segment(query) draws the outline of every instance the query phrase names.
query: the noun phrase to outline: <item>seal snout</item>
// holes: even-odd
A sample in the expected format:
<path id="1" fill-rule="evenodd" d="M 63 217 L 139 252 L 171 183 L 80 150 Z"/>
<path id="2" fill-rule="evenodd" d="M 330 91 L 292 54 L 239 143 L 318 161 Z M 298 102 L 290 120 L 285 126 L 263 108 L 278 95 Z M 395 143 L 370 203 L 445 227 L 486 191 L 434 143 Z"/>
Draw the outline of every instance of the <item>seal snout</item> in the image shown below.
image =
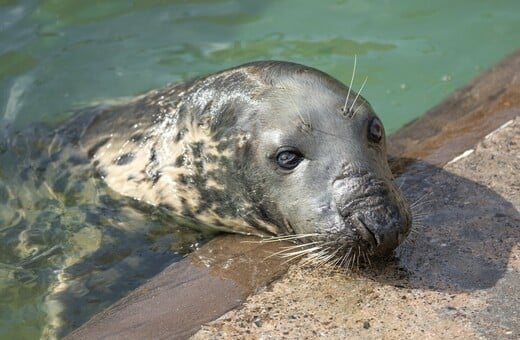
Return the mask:
<path id="1" fill-rule="evenodd" d="M 401 193 L 395 185 L 367 170 L 351 168 L 346 171 L 336 178 L 333 184 L 334 196 L 338 214 L 342 217 L 345 230 L 351 235 L 353 246 L 367 254 L 382 257 L 389 255 L 405 239 L 408 234 L 411 222 L 408 206 Z"/>
<path id="2" fill-rule="evenodd" d="M 362 213 L 358 213 L 345 220 L 346 224 L 351 226 L 352 231 L 357 238 L 357 244 L 368 254 L 382 257 L 390 254 L 404 239 L 408 232 L 407 222 L 401 222 L 401 219 L 395 214 L 381 213 L 377 211 L 372 211 L 365 215 Z M 394 218 L 390 217 L 392 214 Z"/>

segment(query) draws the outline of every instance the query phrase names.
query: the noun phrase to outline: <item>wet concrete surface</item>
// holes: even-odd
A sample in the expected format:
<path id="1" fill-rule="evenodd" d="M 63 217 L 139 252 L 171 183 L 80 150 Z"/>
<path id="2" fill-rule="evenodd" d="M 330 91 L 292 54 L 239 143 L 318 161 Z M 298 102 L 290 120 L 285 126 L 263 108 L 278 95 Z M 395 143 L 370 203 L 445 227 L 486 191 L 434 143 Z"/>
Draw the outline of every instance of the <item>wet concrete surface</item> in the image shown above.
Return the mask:
<path id="1" fill-rule="evenodd" d="M 242 242 L 242 237 L 231 235 L 215 239 L 183 261 L 169 267 L 162 273 L 72 333 L 68 338 L 185 338 L 195 333 L 203 323 L 220 318 L 206 325 L 195 335 L 196 339 L 241 337 L 256 338 L 345 338 L 404 338 L 421 336 L 427 338 L 520 338 L 520 248 L 520 187 L 520 124 L 518 118 L 520 111 L 520 51 L 517 51 L 389 138 L 393 169 L 399 176 L 398 181 L 414 206 L 415 221 L 414 232 L 393 259 L 351 272 L 326 268 L 309 268 L 293 265 L 285 276 L 266 290 L 265 286 L 282 275 L 287 268 L 282 259 L 267 256 L 284 245 Z M 469 149 L 473 151 L 466 157 L 450 162 Z M 226 311 L 240 306 L 244 307 L 221 316 Z M 507 121 L 507 126 L 496 130 Z"/>
<path id="2" fill-rule="evenodd" d="M 198 251 L 190 255 L 184 260 L 171 265 L 154 278 L 102 312 L 96 315 L 81 327 L 68 335 L 68 339 L 184 339 L 195 333 L 203 323 L 211 321 L 228 311 L 241 305 L 248 295 L 257 292 L 257 288 L 266 286 L 286 272 L 289 266 L 282 258 L 268 256 L 289 244 L 281 242 L 273 243 L 261 243 L 259 238 L 236 235 L 226 235 L 212 240 Z"/>

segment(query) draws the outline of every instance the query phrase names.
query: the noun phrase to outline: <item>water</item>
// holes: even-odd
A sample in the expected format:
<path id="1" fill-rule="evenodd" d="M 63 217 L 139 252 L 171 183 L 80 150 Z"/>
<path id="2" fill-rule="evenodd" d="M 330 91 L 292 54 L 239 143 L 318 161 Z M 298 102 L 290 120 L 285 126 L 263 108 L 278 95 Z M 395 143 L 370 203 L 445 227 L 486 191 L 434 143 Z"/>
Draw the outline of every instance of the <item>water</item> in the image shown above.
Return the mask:
<path id="1" fill-rule="evenodd" d="M 520 45 L 520 2 L 513 0 L 485 1 L 481 0 L 420 2 L 408 0 L 398 1 L 335 0 L 317 1 L 286 0 L 256 1 L 206 0 L 184 1 L 148 0 L 126 1 L 0 0 L 0 127 L 0 275 L 0 338 L 36 338 L 55 334 L 55 327 L 69 329 L 203 242 L 205 236 L 181 228 L 160 213 L 143 209 L 109 191 L 88 166 L 71 161 L 70 154 L 53 147 L 45 129 L 25 131 L 14 144 L 8 144 L 18 130 L 37 124 L 62 122 L 76 109 L 110 98 L 132 95 L 170 83 L 256 59 L 285 59 L 317 67 L 347 83 L 350 79 L 354 56 L 359 60 L 355 88 L 359 88 L 366 76 L 368 81 L 363 93 L 381 117 L 388 131 L 393 131 L 435 104 L 449 93 Z M 66 318 L 57 316 L 64 309 Z"/>

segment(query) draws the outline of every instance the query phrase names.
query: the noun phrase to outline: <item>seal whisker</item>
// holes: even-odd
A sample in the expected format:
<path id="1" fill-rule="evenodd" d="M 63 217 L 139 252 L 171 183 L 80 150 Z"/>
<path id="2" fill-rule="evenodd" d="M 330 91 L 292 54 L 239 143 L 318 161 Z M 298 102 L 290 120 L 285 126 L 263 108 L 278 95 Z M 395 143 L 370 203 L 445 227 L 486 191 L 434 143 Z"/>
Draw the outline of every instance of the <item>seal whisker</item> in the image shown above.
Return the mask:
<path id="1" fill-rule="evenodd" d="M 351 255 L 350 255 L 346 264 L 346 268 L 349 270 L 353 270 L 353 264 L 355 261 L 355 257 L 356 255 L 354 251 L 353 251 L 352 251 Z M 353 247 L 352 249 L 353 250 Z"/>
<path id="2" fill-rule="evenodd" d="M 293 249 L 307 247 L 311 245 L 318 244 L 322 244 L 325 242 L 321 241 L 313 241 L 315 242 L 311 242 L 300 244 L 298 244 L 290 246 L 284 247 L 284 249 Z"/>
<path id="3" fill-rule="evenodd" d="M 415 237 L 420 234 L 419 233 L 418 230 L 414 228 L 415 229 L 410 230 L 410 232 L 407 238 L 405 239 L 401 245 L 412 244 L 415 242 Z M 422 227 L 421 225 L 420 227 Z"/>
<path id="4" fill-rule="evenodd" d="M 416 218 L 413 223 L 412 226 L 412 227 L 409 232 L 409 236 L 410 234 L 412 236 L 418 234 L 421 228 L 422 229 L 426 227 L 426 226 L 423 222 L 422 218 Z"/>
<path id="5" fill-rule="evenodd" d="M 372 267 L 372 263 L 370 259 L 370 256 L 365 252 L 363 252 L 363 259 L 366 264 L 368 264 L 369 267 Z"/>
<path id="6" fill-rule="evenodd" d="M 361 248 L 358 244 L 357 251 L 355 254 L 356 256 L 356 260 L 355 262 L 357 271 L 358 269 L 359 271 L 360 265 L 361 249 Z"/>
<path id="7" fill-rule="evenodd" d="M 355 97 L 353 102 L 349 110 L 349 112 L 352 112 L 353 109 L 357 100 L 359 97 L 368 79 L 368 76 L 367 76 L 361 86 L 359 91 L 357 92 L 356 97 Z M 355 114 L 355 111 L 352 115 L 352 118 Z"/>
<path id="8" fill-rule="evenodd" d="M 413 221 L 412 223 L 412 227 L 414 227 L 421 226 L 423 223 L 426 217 L 430 215 L 430 213 L 426 211 L 420 211 L 412 210 L 411 212 Z"/>
<path id="9" fill-rule="evenodd" d="M 311 245 L 318 244 L 322 247 L 325 246 L 326 246 L 337 243 L 334 241 L 328 241 L 328 242 L 319 240 L 321 241 L 316 241 L 302 244 L 298 244 L 293 246 L 289 246 L 285 248 L 290 249 L 295 249 L 305 247 L 307 247 Z"/>
<path id="10" fill-rule="evenodd" d="M 312 237 L 319 236 L 322 234 L 316 233 L 310 233 L 308 234 L 299 234 L 289 235 L 273 236 L 269 236 L 260 240 L 255 240 L 241 241 L 244 243 L 269 243 L 283 241 L 287 241 L 298 240 L 303 238 L 307 238 Z"/>
<path id="11" fill-rule="evenodd" d="M 430 215 L 430 212 L 426 209 L 427 207 L 426 205 L 422 205 L 420 206 L 416 206 L 413 208 L 411 208 L 411 212 L 413 221 L 423 221 L 425 217 Z"/>
<path id="12" fill-rule="evenodd" d="M 420 215 L 416 216 L 412 211 L 413 221 L 412 225 L 409 231 L 409 235 L 410 234 L 417 232 L 417 229 L 424 227 L 424 220 L 426 216 L 424 213 L 424 215 Z"/>
<path id="13" fill-rule="evenodd" d="M 329 251 L 331 248 L 329 247 L 327 247 L 322 249 L 318 252 L 314 253 L 315 254 L 314 258 L 319 260 L 320 261 L 322 260 L 329 255 Z"/>
<path id="14" fill-rule="evenodd" d="M 409 240 L 414 236 L 418 234 L 419 230 L 424 227 L 424 219 L 431 213 L 425 209 L 426 205 L 432 200 L 423 198 L 427 196 L 424 195 L 412 205 L 410 206 L 411 210 L 412 218 L 413 223 L 412 224 L 408 234 L 411 236 L 404 241 Z"/>
<path id="15" fill-rule="evenodd" d="M 302 244 L 298 244 L 291 246 L 283 247 L 282 250 L 275 252 L 271 254 L 266 258 L 268 258 L 279 255 L 284 255 L 291 254 L 293 253 L 288 253 L 296 249 L 307 247 L 309 247 L 311 245 L 317 244 L 321 244 L 324 242 L 320 241 L 316 241 L 314 242 L 306 243 Z M 307 249 L 304 249 L 304 251 L 307 251 Z M 317 247 L 313 247 L 313 249 L 315 248 Z"/>
<path id="16" fill-rule="evenodd" d="M 283 265 L 287 264 L 292 261 L 295 260 L 296 260 L 301 257 L 305 255 L 306 254 L 302 254 L 302 255 L 291 257 L 287 259 L 282 262 L 281 261 L 281 265 Z"/>
<path id="17" fill-rule="evenodd" d="M 422 195 L 417 199 L 414 202 L 410 203 L 410 208 L 414 209 L 413 208 L 421 206 L 426 204 L 431 203 L 431 199 L 425 199 L 428 198 L 430 195 L 430 193 L 426 193 Z"/>
<path id="18" fill-rule="evenodd" d="M 340 266 L 338 265 L 341 259 L 342 258 L 338 256 L 334 256 L 336 257 L 330 259 L 328 263 L 331 267 L 334 267 L 335 268 Z"/>
<path id="19" fill-rule="evenodd" d="M 352 115 L 353 118 L 361 107 L 362 109 L 362 105 L 359 105 L 355 110 Z"/>
<path id="20" fill-rule="evenodd" d="M 278 256 L 282 258 L 285 258 L 293 255 L 295 253 L 293 252 L 289 252 L 293 249 L 285 249 L 272 253 L 265 257 L 265 259 L 268 259 L 273 257 Z"/>
<path id="21" fill-rule="evenodd" d="M 350 250 L 348 251 L 343 251 L 345 247 L 341 247 L 341 249 L 342 255 L 337 257 L 337 261 L 335 261 L 334 266 L 336 266 L 340 268 L 343 268 L 345 262 L 349 255 L 351 248 L 347 248 Z"/>
<path id="22" fill-rule="evenodd" d="M 421 210 L 424 207 L 420 207 L 421 209 L 417 209 L 417 207 L 414 207 L 416 208 L 412 210 L 413 217 L 419 217 L 417 218 L 424 217 L 430 215 L 430 212 L 425 210 Z"/>
<path id="23" fill-rule="evenodd" d="M 301 250 L 288 253 L 282 253 L 278 255 L 283 258 L 302 254 L 311 253 L 317 250 L 321 249 L 321 247 L 313 247 L 309 248 Z"/>
<path id="24" fill-rule="evenodd" d="M 345 258 L 345 254 L 344 252 L 341 256 L 337 256 L 336 259 L 332 265 L 334 266 L 341 267 L 341 261 L 342 263 L 344 256 Z M 339 248 L 342 250 L 344 247 Z"/>
<path id="25" fill-rule="evenodd" d="M 339 266 L 345 268 L 347 265 L 349 257 L 350 258 L 351 248 L 347 254 L 346 252 L 342 259 L 342 261 L 341 261 Z"/>
<path id="26" fill-rule="evenodd" d="M 357 55 L 354 55 L 354 64 L 351 79 L 349 85 L 347 94 L 344 106 L 342 111 L 345 113 L 347 113 L 347 109 L 348 101 L 350 96 L 353 83 L 355 77 L 357 62 Z"/>
<path id="27" fill-rule="evenodd" d="M 412 227 L 409 232 L 408 236 L 401 244 L 397 249 L 399 253 L 399 254 L 403 254 L 403 250 L 404 252 L 408 246 L 414 246 L 416 243 L 418 239 L 418 235 L 420 240 L 420 235 L 419 231 L 423 228 L 426 227 L 420 222 L 414 221 Z"/>
<path id="28" fill-rule="evenodd" d="M 276 241 L 280 240 L 297 239 L 309 237 L 319 236 L 322 234 L 316 233 L 309 233 L 305 234 L 286 235 L 278 236 L 272 236 L 267 239 L 265 239 L 265 242 Z"/>
<path id="29" fill-rule="evenodd" d="M 293 108 L 297 116 L 300 123 L 298 127 L 299 130 L 305 133 L 310 133 L 312 130 L 312 121 L 311 116 L 309 112 L 307 112 L 307 114 L 308 122 L 304 117 L 300 109 L 300 105 L 296 101 L 294 97 L 286 97 L 285 100 L 289 100 L 292 104 L 292 108 Z"/>
<path id="30" fill-rule="evenodd" d="M 293 260 L 306 256 L 310 256 L 309 255 L 309 252 L 302 252 L 302 253 L 294 255 L 293 253 L 290 257 L 289 254 L 286 256 L 280 256 L 283 258 L 287 258 L 287 260 L 283 261 L 282 264 L 286 264 Z M 310 253 L 311 254 L 312 254 L 312 250 Z"/>
<path id="31" fill-rule="evenodd" d="M 337 252 L 338 254 L 339 248 L 334 251 L 330 253 L 326 256 L 323 259 L 322 265 L 326 264 L 334 260 L 333 262 L 335 262 L 337 258 L 336 256 Z"/>
<path id="32" fill-rule="evenodd" d="M 322 252 L 324 251 L 322 250 L 319 252 L 314 252 L 307 255 L 301 262 L 302 265 L 306 265 L 312 262 L 316 262 L 315 261 L 323 256 Z"/>
<path id="33" fill-rule="evenodd" d="M 413 210 L 423 209 L 425 206 L 429 206 L 432 202 L 431 198 L 422 202 L 417 203 L 416 201 L 412 206 L 411 204 L 410 208 Z"/>
<path id="34" fill-rule="evenodd" d="M 339 266 L 342 267 L 345 265 L 345 261 L 348 261 L 348 257 L 349 258 L 352 251 L 352 247 L 351 247 L 347 250 L 349 251 L 344 253 L 346 254 L 344 254 L 340 263 Z"/>
<path id="35" fill-rule="evenodd" d="M 310 252 L 313 252 L 318 249 L 321 249 L 326 246 L 327 246 L 337 243 L 333 241 L 326 242 L 324 241 L 318 241 L 316 242 L 307 243 L 299 245 L 298 245 L 291 247 L 287 247 L 286 251 L 303 247 L 307 247 L 310 245 L 315 244 L 319 244 L 319 246 L 308 248 L 305 250 L 310 250 Z M 324 249 L 330 249 L 330 247 L 328 247 Z M 321 253 L 321 250 L 320 251 L 319 253 Z"/>
<path id="36" fill-rule="evenodd" d="M 342 258 L 342 256 L 337 256 L 333 259 L 332 260 L 330 264 L 332 265 L 330 266 L 336 267 L 338 266 Z"/>
<path id="37" fill-rule="evenodd" d="M 299 110 L 298 109 L 297 114 L 301 123 L 300 129 L 304 132 L 308 133 L 312 130 L 312 126 L 311 121 L 309 116 L 309 121 L 307 122 Z"/>
<path id="38" fill-rule="evenodd" d="M 311 263 L 315 266 L 319 266 L 323 264 L 324 259 L 328 253 L 330 249 L 330 247 L 328 247 L 323 249 L 316 253 L 309 254 L 301 263 L 304 266 Z"/>
<path id="39" fill-rule="evenodd" d="M 329 251 L 329 255 L 326 255 L 324 259 L 325 260 L 324 265 L 330 265 L 334 266 L 335 262 L 336 264 L 339 257 L 337 255 L 340 249 L 338 248 L 337 247 L 334 251 L 330 252 Z"/>
<path id="40" fill-rule="evenodd" d="M 414 235 L 418 233 L 419 231 L 417 229 L 423 228 L 426 226 L 423 223 L 419 222 L 414 222 L 414 228 L 410 230 L 410 235 Z"/>
<path id="41" fill-rule="evenodd" d="M 357 253 L 356 254 L 356 259 L 355 263 L 352 263 L 356 265 L 354 267 L 353 265 L 353 270 L 359 270 L 360 266 L 360 258 L 361 256 L 359 252 Z"/>
<path id="42" fill-rule="evenodd" d="M 354 268 L 355 259 L 356 257 L 356 253 L 354 248 L 352 248 L 352 252 L 348 260 L 346 268 L 349 270 L 353 270 Z"/>

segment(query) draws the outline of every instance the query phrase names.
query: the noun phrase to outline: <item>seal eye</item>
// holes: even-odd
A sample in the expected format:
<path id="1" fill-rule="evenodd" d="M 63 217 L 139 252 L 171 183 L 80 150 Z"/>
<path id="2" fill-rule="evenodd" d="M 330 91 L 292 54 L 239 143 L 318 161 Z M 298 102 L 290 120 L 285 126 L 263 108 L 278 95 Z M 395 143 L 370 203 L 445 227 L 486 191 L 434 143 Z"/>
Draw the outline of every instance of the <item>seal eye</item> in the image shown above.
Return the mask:
<path id="1" fill-rule="evenodd" d="M 369 140 L 373 142 L 378 143 L 380 142 L 383 136 L 383 126 L 381 122 L 378 118 L 374 118 L 369 122 L 368 129 L 368 136 Z"/>
<path id="2" fill-rule="evenodd" d="M 276 160 L 278 165 L 282 168 L 287 170 L 291 170 L 297 167 L 299 163 L 303 160 L 303 156 L 298 151 L 294 150 L 281 150 L 276 156 Z"/>

